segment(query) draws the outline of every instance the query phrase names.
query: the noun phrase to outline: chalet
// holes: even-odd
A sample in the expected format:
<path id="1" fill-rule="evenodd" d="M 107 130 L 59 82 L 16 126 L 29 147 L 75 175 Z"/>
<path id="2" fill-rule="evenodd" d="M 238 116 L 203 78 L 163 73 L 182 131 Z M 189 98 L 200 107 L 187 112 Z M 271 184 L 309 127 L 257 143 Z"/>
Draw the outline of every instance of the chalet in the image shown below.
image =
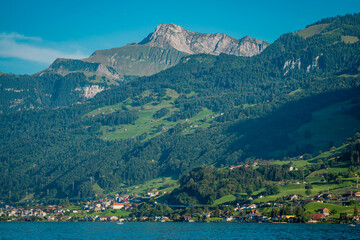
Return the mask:
<path id="1" fill-rule="evenodd" d="M 311 214 L 311 220 L 314 221 L 318 221 L 322 219 L 325 219 L 326 218 L 324 214 L 320 213 L 318 214 Z"/>
<path id="2" fill-rule="evenodd" d="M 290 195 L 288 198 L 288 200 L 293 201 L 299 200 L 298 199 L 299 196 L 295 194 L 294 195 Z"/>
<path id="3" fill-rule="evenodd" d="M 119 218 L 116 216 L 112 216 L 108 219 L 111 221 L 118 221 Z"/>
<path id="4" fill-rule="evenodd" d="M 118 203 L 114 202 L 112 206 L 113 209 L 121 209 L 125 207 L 125 204 L 123 203 Z"/>
<path id="5" fill-rule="evenodd" d="M 320 213 L 321 213 L 326 217 L 328 217 L 330 214 L 330 210 L 327 208 L 321 208 L 317 211 Z"/>

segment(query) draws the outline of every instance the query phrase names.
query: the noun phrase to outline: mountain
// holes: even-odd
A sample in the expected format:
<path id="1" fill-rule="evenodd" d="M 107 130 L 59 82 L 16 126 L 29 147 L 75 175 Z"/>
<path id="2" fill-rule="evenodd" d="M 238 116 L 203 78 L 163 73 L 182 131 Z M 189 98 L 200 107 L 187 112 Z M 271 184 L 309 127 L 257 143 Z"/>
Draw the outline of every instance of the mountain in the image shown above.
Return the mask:
<path id="1" fill-rule="evenodd" d="M 263 51 L 269 44 L 265 42 L 248 37 L 238 40 L 232 38 L 224 34 L 210 34 L 194 33 L 174 24 L 160 24 L 153 33 L 139 43 L 128 44 L 122 47 L 96 51 L 88 58 L 79 60 L 58 58 L 46 69 L 36 74 L 23 76 L 0 74 L 1 93 L 0 98 L 0 112 L 9 112 L 36 108 L 67 106 L 93 97 L 105 89 L 131 80 L 141 76 L 150 76 L 179 63 L 183 57 L 193 54 L 204 53 L 216 55 L 223 53 L 239 56 L 253 56 Z"/>
<path id="2" fill-rule="evenodd" d="M 263 41 L 251 38 L 247 36 L 239 40 L 230 37 L 224 34 L 209 34 L 197 33 L 186 30 L 180 26 L 173 24 L 159 24 L 155 31 L 139 43 L 129 44 L 123 47 L 109 49 L 96 51 L 88 58 L 80 60 L 62 59 L 57 59 L 45 72 L 57 73 L 63 75 L 73 72 L 82 72 L 86 75 L 90 76 L 95 75 L 104 76 L 109 79 L 114 80 L 128 80 L 138 76 L 148 76 L 154 74 L 177 64 L 185 55 L 203 53 L 217 55 L 224 53 L 239 56 L 253 56 L 262 52 L 269 44 Z"/>
<path id="3" fill-rule="evenodd" d="M 281 36 L 260 54 L 250 57 L 222 54 L 199 54 L 186 56 L 176 65 L 151 76 L 137 78 L 123 84 L 104 89 L 93 97 L 74 104 L 63 105 L 31 110 L 0 113 L 0 185 L 0 198 L 13 201 L 25 198 L 27 192 L 36 198 L 72 198 L 93 196 L 95 189 L 108 193 L 120 190 L 121 186 L 141 183 L 154 178 L 168 176 L 181 176 L 202 165 L 210 165 L 221 168 L 258 159 L 272 159 L 283 160 L 304 154 L 316 156 L 320 151 L 328 150 L 333 146 L 339 146 L 359 128 L 360 84 L 360 13 L 321 20 L 296 33 L 288 33 Z M 69 75 L 44 74 L 40 85 L 36 77 L 26 80 L 32 84 L 25 88 L 15 88 L 16 80 L 12 92 L 27 94 L 27 89 L 34 89 L 38 84 L 46 89 L 73 89 L 71 82 L 73 78 L 78 79 L 77 84 L 82 85 L 87 78 L 84 73 L 73 73 Z M 57 76 L 53 81 L 46 81 L 45 76 Z M 66 101 L 66 96 L 56 99 Z M 18 75 L 17 82 L 23 81 Z M 34 96 L 41 96 L 44 91 Z"/>
<path id="4" fill-rule="evenodd" d="M 269 44 L 263 41 L 251 38 L 247 36 L 239 40 L 230 37 L 222 33 L 212 34 L 194 33 L 174 24 L 161 24 L 157 26 L 156 30 L 141 42 L 138 44 L 167 48 L 171 47 L 183 52 L 190 54 L 199 54 L 203 53 L 207 54 L 218 55 L 222 53 L 238 56 L 253 56 L 261 53 Z"/>

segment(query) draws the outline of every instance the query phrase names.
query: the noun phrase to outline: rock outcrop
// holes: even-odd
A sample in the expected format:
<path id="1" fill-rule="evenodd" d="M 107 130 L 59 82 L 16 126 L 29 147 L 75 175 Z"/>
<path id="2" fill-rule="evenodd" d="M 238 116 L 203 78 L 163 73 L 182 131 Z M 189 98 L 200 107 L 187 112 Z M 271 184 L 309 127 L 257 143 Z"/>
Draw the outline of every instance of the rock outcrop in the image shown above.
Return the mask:
<path id="1" fill-rule="evenodd" d="M 252 56 L 261 53 L 269 44 L 269 43 L 259 40 L 247 36 L 239 40 L 233 38 L 221 33 L 214 34 L 194 33 L 174 24 L 161 24 L 157 26 L 156 30 L 141 42 L 139 44 L 166 48 L 173 47 L 179 51 L 191 54 L 196 54 L 203 53 L 217 55 L 224 53 L 239 56 Z"/>

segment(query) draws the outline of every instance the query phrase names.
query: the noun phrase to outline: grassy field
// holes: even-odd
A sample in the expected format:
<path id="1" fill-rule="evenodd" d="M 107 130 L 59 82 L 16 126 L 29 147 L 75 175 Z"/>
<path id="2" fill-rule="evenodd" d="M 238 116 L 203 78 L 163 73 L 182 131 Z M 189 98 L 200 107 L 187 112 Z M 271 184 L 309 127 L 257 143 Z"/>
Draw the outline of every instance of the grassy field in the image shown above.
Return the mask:
<path id="1" fill-rule="evenodd" d="M 223 204 L 225 203 L 234 201 L 237 198 L 233 195 L 229 195 L 225 196 L 214 201 L 214 205 L 218 205 Z"/>
<path id="2" fill-rule="evenodd" d="M 140 185 L 133 186 L 126 188 L 129 190 L 127 194 L 138 194 L 143 195 L 152 190 L 153 189 L 157 189 L 162 192 L 167 190 L 167 192 L 171 191 L 176 187 L 178 187 L 177 180 L 174 179 L 170 177 L 166 177 L 164 178 L 157 178 Z M 161 190 L 158 189 L 162 188 L 161 189 Z"/>
<path id="3" fill-rule="evenodd" d="M 310 202 L 304 206 L 306 210 L 310 212 L 311 213 L 317 213 L 317 209 L 318 210 L 321 208 L 327 208 L 331 211 L 332 210 L 336 210 L 337 212 L 337 214 L 335 214 L 332 216 L 338 218 L 341 212 L 342 213 L 353 213 L 354 209 L 354 206 L 342 206 L 328 203 Z"/>
<path id="4" fill-rule="evenodd" d="M 297 32 L 296 34 L 306 39 L 320 33 L 330 25 L 328 24 L 318 24 L 306 28 Z"/>
<path id="5" fill-rule="evenodd" d="M 359 41 L 359 38 L 355 36 L 341 36 L 341 39 L 344 43 L 351 44 L 356 42 Z"/>
<path id="6" fill-rule="evenodd" d="M 300 88 L 297 89 L 293 91 L 288 94 L 289 95 L 291 96 L 301 92 L 304 90 Z"/>
<path id="7" fill-rule="evenodd" d="M 205 108 L 202 111 L 192 118 L 175 122 L 167 120 L 173 113 L 180 110 L 174 106 L 174 101 L 180 96 L 177 92 L 171 89 L 167 89 L 166 94 L 167 100 L 161 100 L 160 102 L 154 101 L 138 107 L 131 106 L 132 102 L 132 99 L 127 99 L 120 103 L 114 105 L 102 107 L 88 113 L 83 117 L 94 117 L 100 115 L 107 115 L 119 110 L 126 108 L 130 110 L 134 110 L 138 112 L 138 118 L 135 122 L 135 124 L 123 124 L 115 126 L 101 126 L 100 131 L 104 140 L 127 139 L 136 137 L 146 133 L 148 139 L 156 136 L 180 123 L 187 123 L 191 126 L 183 131 L 185 135 L 191 133 L 200 127 L 209 127 L 214 118 L 220 115 L 214 113 L 210 110 Z M 159 119 L 154 119 L 153 115 L 162 108 L 168 109 L 169 113 Z M 145 97 L 153 93 L 149 91 L 145 91 L 140 97 Z M 192 96 L 196 94 L 194 91 L 186 95 L 188 96 Z"/>
<path id="8" fill-rule="evenodd" d="M 100 197 L 102 197 L 104 193 L 104 190 L 96 183 L 94 184 L 93 185 L 93 189 L 94 193 L 98 195 Z"/>
<path id="9" fill-rule="evenodd" d="M 295 167 L 303 167 L 311 164 L 313 163 L 309 160 L 292 160 L 284 161 L 276 160 L 271 163 L 279 165 L 284 165 L 292 163 L 291 165 Z"/>
<path id="10" fill-rule="evenodd" d="M 280 191 L 278 194 L 274 195 L 267 196 L 263 198 L 259 199 L 254 199 L 253 203 L 257 203 L 271 201 L 275 200 L 280 197 L 287 195 L 297 194 L 298 195 L 306 196 L 305 191 L 306 191 L 304 182 L 299 184 L 289 184 L 280 187 Z M 322 183 L 312 183 L 313 189 L 311 189 L 311 196 L 321 192 L 325 192 L 329 191 L 331 192 L 334 190 L 339 189 L 350 186 L 353 183 L 349 181 L 346 181 L 341 184 L 336 184 L 330 183 L 332 184 Z"/>

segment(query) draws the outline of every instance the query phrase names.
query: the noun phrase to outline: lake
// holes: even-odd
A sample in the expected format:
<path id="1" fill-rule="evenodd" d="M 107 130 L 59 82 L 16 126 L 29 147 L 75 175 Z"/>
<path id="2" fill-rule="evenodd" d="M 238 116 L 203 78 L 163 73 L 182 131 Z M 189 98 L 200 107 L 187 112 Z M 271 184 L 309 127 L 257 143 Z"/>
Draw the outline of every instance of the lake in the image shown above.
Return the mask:
<path id="1" fill-rule="evenodd" d="M 332 224 L 299 224 L 239 223 L 157 223 L 153 222 L 139 223 L 125 223 L 121 226 L 114 223 L 84 222 L 0 222 L 0 239 L 95 239 L 293 239 L 314 239 L 318 240 L 323 239 L 360 239 L 360 226 L 351 227 L 350 225 Z"/>

